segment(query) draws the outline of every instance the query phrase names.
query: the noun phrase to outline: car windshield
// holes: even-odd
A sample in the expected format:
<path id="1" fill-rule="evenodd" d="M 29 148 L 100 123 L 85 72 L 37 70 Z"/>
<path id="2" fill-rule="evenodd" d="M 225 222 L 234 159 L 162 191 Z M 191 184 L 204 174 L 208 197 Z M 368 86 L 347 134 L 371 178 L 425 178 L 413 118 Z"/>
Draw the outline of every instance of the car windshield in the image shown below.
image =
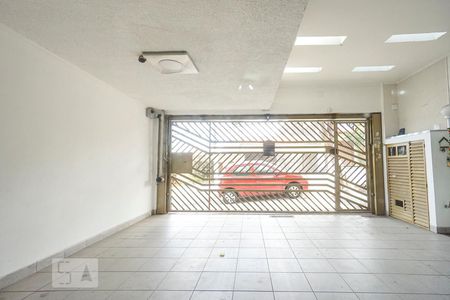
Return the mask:
<path id="1" fill-rule="evenodd" d="M 275 169 L 266 165 L 257 165 L 255 168 L 255 173 L 274 173 L 275 171 Z"/>
<path id="2" fill-rule="evenodd" d="M 249 173 L 251 168 L 250 167 L 249 165 L 245 165 L 243 166 L 239 166 L 232 172 L 235 173 Z"/>

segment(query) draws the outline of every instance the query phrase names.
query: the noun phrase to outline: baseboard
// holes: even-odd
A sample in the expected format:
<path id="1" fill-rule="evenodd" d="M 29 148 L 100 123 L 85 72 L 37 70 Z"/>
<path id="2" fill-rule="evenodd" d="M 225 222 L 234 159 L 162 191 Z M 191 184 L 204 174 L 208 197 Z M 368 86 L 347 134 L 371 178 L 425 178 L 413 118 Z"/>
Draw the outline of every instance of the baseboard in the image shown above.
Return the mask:
<path id="1" fill-rule="evenodd" d="M 437 227 L 436 230 L 437 233 L 442 234 L 450 234 L 450 227 Z"/>
<path id="2" fill-rule="evenodd" d="M 0 279 L 0 289 L 4 288 L 17 282 L 51 265 L 52 260 L 56 258 L 61 258 L 68 257 L 81 250 L 87 247 L 132 225 L 137 223 L 151 215 L 151 213 L 146 213 L 130 220 L 115 226 L 107 230 L 89 238 L 81 242 L 71 246 L 61 251 L 50 256 L 35 262 L 25 267 L 11 273 L 1 278 Z"/>
<path id="3" fill-rule="evenodd" d="M 1 289 L 17 282 L 37 272 L 37 263 L 34 263 L 30 265 L 22 268 L 5 276 L 0 279 L 0 289 Z"/>

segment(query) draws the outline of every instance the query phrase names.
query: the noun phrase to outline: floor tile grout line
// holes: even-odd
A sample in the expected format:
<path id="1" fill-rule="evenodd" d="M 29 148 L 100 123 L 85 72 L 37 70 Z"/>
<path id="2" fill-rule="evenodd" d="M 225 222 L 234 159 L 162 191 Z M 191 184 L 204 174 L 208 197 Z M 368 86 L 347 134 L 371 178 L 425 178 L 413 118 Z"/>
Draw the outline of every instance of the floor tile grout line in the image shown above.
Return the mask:
<path id="1" fill-rule="evenodd" d="M 171 266 L 169 270 L 169 271 L 165 272 L 166 273 L 162 280 L 157 284 L 154 290 L 155 291 L 159 290 L 158 289 L 164 281 L 165 280 L 166 280 L 169 274 L 169 272 L 174 266 L 175 264 Z M 185 249 L 181 255 L 180 258 L 183 255 L 186 250 L 186 247 Z M 176 235 L 175 233 L 174 237 Z"/>
<path id="2" fill-rule="evenodd" d="M 236 284 L 237 274 L 237 272 L 239 260 L 241 248 L 242 234 L 242 220 L 241 222 L 241 229 L 239 233 L 239 237 L 238 252 L 237 256 L 235 269 L 234 276 L 233 284 L 232 295 L 232 299 L 230 300 L 234 300 Z"/>
<path id="3" fill-rule="evenodd" d="M 297 256 L 295 254 L 294 249 L 293 251 L 291 243 L 288 243 L 292 252 L 293 253 L 300 268 L 304 277 L 308 283 L 309 286 L 311 291 L 316 299 L 318 299 L 316 293 L 313 289 L 311 284 L 304 271 L 299 261 L 298 260 Z M 283 230 L 284 237 L 285 236 L 286 238 L 286 236 Z M 277 222 L 279 222 L 278 219 Z M 300 229 L 300 226 L 299 227 Z"/>
<path id="4" fill-rule="evenodd" d="M 262 232 L 263 237 L 264 249 L 268 271 L 272 292 L 273 299 L 275 299 L 275 289 L 273 283 L 272 276 L 270 270 L 269 262 L 268 258 L 266 245 L 266 241 L 264 237 L 264 234 L 262 226 L 262 222 L 260 220 L 260 228 Z M 278 220 L 276 220 L 276 221 L 278 225 Z"/>
<path id="5" fill-rule="evenodd" d="M 207 264 L 210 257 L 212 253 L 212 249 L 211 252 L 209 254 L 208 258 L 207 258 L 205 263 L 203 267 L 201 272 L 200 273 L 199 277 L 191 294 L 189 298 L 190 299 L 192 299 L 193 296 L 201 279 Z M 208 222 L 206 222 L 204 226 L 203 225 L 202 230 L 206 227 Z M 217 242 L 217 238 L 216 240 L 215 244 Z M 223 224 L 222 227 L 220 228 L 223 228 Z"/>
<path id="6" fill-rule="evenodd" d="M 302 271 L 298 272 L 292 271 L 268 271 L 271 273 L 327 273 L 332 274 L 337 273 L 341 274 L 358 275 L 398 275 L 411 276 L 434 277 L 449 277 L 450 275 L 442 274 L 413 273 L 384 272 L 343 272 L 335 271 L 331 272 L 317 271 Z M 189 270 L 173 271 L 160 270 L 162 271 L 155 270 L 149 271 L 138 271 L 123 270 L 119 271 L 101 271 L 98 273 L 164 273 L 179 273 L 202 272 L 202 271 Z M 210 273 L 232 273 L 235 271 L 210 270 L 212 271 L 203 271 Z M 238 271 L 238 273 L 269 273 L 262 271 Z M 289 258 L 274 258 L 280 260 L 289 260 Z M 259 259 L 263 260 L 266 258 L 243 258 L 246 259 Z M 234 260 L 237 258 L 222 258 L 225 259 Z M 1 290 L 1 292 L 7 292 L 6 288 L 5 290 Z M 79 272 L 72 272 L 75 273 L 82 273 L 81 271 Z M 51 274 L 51 272 L 47 272 L 46 274 Z M 305 259 L 308 260 L 316 260 L 314 259 Z M 294 260 L 298 259 L 292 258 Z M 325 258 L 321 260 L 326 260 Z M 17 290 L 13 292 L 18 292 Z"/>
<path id="7" fill-rule="evenodd" d="M 408 261 L 423 262 L 421 263 L 428 262 L 450 262 L 450 259 L 410 259 L 388 258 L 384 258 L 362 257 L 341 257 L 343 258 L 335 257 L 330 257 L 329 260 L 333 260 L 340 259 L 345 260 L 345 259 L 349 260 L 353 259 L 358 260 L 373 260 L 400 261 L 404 262 Z M 109 259 L 113 259 L 117 260 L 122 259 L 143 259 L 160 258 L 164 259 L 177 258 L 179 257 L 169 257 L 147 256 L 137 256 L 115 257 L 112 256 L 108 257 L 84 256 L 86 257 L 67 257 L 70 258 L 74 258 L 81 259 L 88 258 Z M 292 247 L 298 249 L 318 249 L 315 247 Z M 286 249 L 289 247 L 267 247 L 273 249 Z M 192 249 L 204 249 L 205 247 L 200 247 L 198 248 L 189 248 Z M 245 248 L 264 248 L 262 247 L 242 247 Z M 46 273 L 45 271 L 41 270 L 36 273 Z M 207 248 L 216 249 L 220 247 L 206 247 Z M 238 248 L 236 247 L 221 247 L 224 248 Z M 339 249 L 337 248 L 323 248 L 326 249 Z"/>
<path id="8" fill-rule="evenodd" d="M 63 290 L 50 290 L 36 291 L 32 290 L 26 291 L 16 291 L 0 292 L 3 293 L 46 293 L 69 292 L 126 292 L 136 292 L 169 291 L 211 291 L 224 292 L 228 292 L 231 290 L 223 289 L 216 289 L 212 290 L 208 289 L 181 289 L 177 290 L 171 289 L 139 289 L 125 290 L 103 289 L 65 289 Z M 371 294 L 392 294 L 407 295 L 411 294 L 418 295 L 450 295 L 449 293 L 420 292 L 401 292 L 385 291 L 387 292 L 379 291 L 380 292 L 364 291 L 351 292 L 347 291 L 318 291 L 318 293 L 334 293 L 343 294 L 348 293 Z M 307 293 L 313 291 L 296 291 L 282 290 L 278 292 L 296 292 Z M 254 290 L 243 290 L 241 291 L 249 292 L 256 291 Z M 269 290 L 264 292 L 270 292 Z"/>
<path id="9" fill-rule="evenodd" d="M 359 298 L 356 294 L 356 293 L 349 283 L 347 282 L 340 272 L 337 273 L 338 275 L 350 289 L 358 298 L 359 300 Z M 333 264 L 332 267 L 334 267 Z"/>

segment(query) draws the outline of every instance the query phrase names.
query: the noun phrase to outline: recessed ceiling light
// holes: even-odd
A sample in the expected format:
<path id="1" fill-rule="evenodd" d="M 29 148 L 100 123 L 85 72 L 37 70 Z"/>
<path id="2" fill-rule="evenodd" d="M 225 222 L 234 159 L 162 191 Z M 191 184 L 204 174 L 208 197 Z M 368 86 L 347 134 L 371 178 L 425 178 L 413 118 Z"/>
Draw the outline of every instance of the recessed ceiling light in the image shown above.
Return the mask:
<path id="1" fill-rule="evenodd" d="M 393 70 L 392 69 L 396 66 L 392 65 L 387 65 L 383 66 L 362 66 L 354 67 L 352 71 L 353 72 L 380 72 Z"/>
<path id="2" fill-rule="evenodd" d="M 240 84 L 238 87 L 238 89 L 239 91 L 248 90 L 252 91 L 256 88 L 252 85 L 254 84 L 248 83 L 243 83 L 245 84 Z"/>
<path id="3" fill-rule="evenodd" d="M 392 43 L 413 42 L 422 42 L 436 40 L 438 39 L 447 33 L 448 32 L 433 32 L 429 33 L 421 33 L 407 34 L 403 34 L 393 35 L 386 40 L 385 43 Z"/>
<path id="4" fill-rule="evenodd" d="M 295 45 L 342 45 L 347 37 L 348 36 L 298 36 L 296 39 Z"/>
<path id="5" fill-rule="evenodd" d="M 322 71 L 322 67 L 286 67 L 284 71 L 284 73 L 316 73 Z"/>

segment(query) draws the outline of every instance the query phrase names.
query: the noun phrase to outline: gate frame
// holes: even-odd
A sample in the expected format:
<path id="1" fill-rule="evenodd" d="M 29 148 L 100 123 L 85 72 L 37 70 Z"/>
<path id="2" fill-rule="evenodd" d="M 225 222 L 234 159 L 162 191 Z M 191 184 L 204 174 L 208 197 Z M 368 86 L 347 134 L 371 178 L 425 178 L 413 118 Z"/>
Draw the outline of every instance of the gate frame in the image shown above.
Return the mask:
<path id="1" fill-rule="evenodd" d="M 164 193 L 158 193 L 157 202 L 157 214 L 165 214 L 170 211 L 171 173 L 171 150 L 172 129 L 171 127 L 172 121 L 200 121 L 229 120 L 268 120 L 272 119 L 283 120 L 297 119 L 302 120 L 349 120 L 362 119 L 367 121 L 366 139 L 367 165 L 368 210 L 364 212 L 370 212 L 379 215 L 386 215 L 384 201 L 385 197 L 384 192 L 384 180 L 383 165 L 379 166 L 379 154 L 381 134 L 381 113 L 344 114 L 336 113 L 334 114 L 258 114 L 236 115 L 166 115 L 164 122 L 163 139 L 159 139 L 164 143 L 164 161 L 160 162 L 164 165 L 165 173 L 164 175 L 165 181 L 161 183 Z M 271 212 L 269 213 L 295 214 L 313 214 L 360 213 L 363 211 L 358 211 L 337 210 L 334 212 Z M 232 212 L 249 214 L 256 213 L 267 213 L 269 212 Z M 339 180 L 337 180 L 335 185 L 339 186 Z M 335 139 L 338 137 L 335 133 Z"/>

